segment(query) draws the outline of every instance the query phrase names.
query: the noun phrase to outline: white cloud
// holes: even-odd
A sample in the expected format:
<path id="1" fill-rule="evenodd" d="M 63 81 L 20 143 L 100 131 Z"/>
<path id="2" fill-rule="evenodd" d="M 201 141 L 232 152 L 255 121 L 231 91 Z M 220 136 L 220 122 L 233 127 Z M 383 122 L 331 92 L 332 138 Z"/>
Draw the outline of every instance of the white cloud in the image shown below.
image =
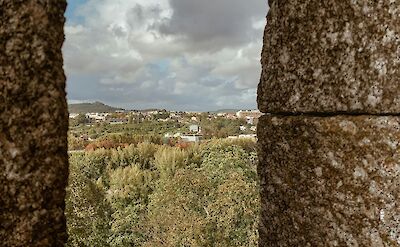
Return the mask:
<path id="1" fill-rule="evenodd" d="M 83 21 L 69 21 L 65 27 L 66 41 L 64 47 L 65 66 L 68 78 L 69 100 L 101 100 L 107 103 L 131 108 L 158 107 L 181 109 L 206 110 L 229 107 L 255 107 L 255 93 L 260 71 L 259 57 L 261 52 L 264 17 L 267 11 L 265 0 L 251 0 L 244 2 L 240 0 L 169 0 L 95 0 L 90 0 L 78 9 L 76 15 L 83 17 Z"/>

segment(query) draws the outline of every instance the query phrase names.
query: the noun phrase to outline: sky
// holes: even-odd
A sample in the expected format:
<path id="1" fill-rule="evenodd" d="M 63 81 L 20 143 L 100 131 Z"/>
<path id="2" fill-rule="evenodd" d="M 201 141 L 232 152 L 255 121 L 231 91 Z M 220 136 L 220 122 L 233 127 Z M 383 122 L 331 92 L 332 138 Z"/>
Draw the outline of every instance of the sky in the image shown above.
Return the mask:
<path id="1" fill-rule="evenodd" d="M 262 38 L 268 7 L 266 0 L 92 0 L 69 0 L 66 16 L 67 20 L 65 28 L 66 39 L 63 48 L 67 81 L 68 102 L 74 103 L 100 101 L 110 105 L 131 109 L 159 108 L 173 110 L 210 111 L 220 109 L 256 109 L 256 90 L 261 71 L 260 59 L 262 46 Z"/>

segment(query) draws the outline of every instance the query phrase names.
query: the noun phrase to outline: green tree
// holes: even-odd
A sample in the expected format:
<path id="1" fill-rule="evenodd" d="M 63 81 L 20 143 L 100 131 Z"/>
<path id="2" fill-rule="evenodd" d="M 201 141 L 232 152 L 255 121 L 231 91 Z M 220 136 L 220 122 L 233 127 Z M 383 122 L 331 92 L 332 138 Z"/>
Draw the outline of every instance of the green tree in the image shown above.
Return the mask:
<path id="1" fill-rule="evenodd" d="M 155 160 L 154 162 L 156 167 L 160 174 L 161 178 L 169 178 L 174 176 L 175 172 L 179 169 L 185 167 L 187 164 L 188 158 L 188 153 L 184 150 L 178 148 L 165 146 L 161 148 L 154 154 Z"/>
<path id="2" fill-rule="evenodd" d="M 157 186 L 156 190 L 151 196 L 151 201 L 149 207 L 148 218 L 147 222 L 148 234 L 151 237 L 144 246 L 189 246 L 193 247 L 206 246 L 207 240 L 207 232 L 205 227 L 207 223 L 207 214 L 206 209 L 208 201 L 207 195 L 210 191 L 211 187 L 206 177 L 200 171 L 180 169 L 171 177 L 160 181 Z"/>
<path id="3" fill-rule="evenodd" d="M 112 233 L 109 242 L 111 246 L 140 246 L 146 237 L 143 227 L 143 223 L 147 212 L 148 197 L 151 192 L 152 182 L 152 172 L 148 170 L 141 170 L 139 165 L 132 165 L 122 168 L 118 168 L 111 172 L 110 177 L 110 186 L 107 195 L 107 199 L 113 210 L 111 225 L 111 231 Z"/>
<path id="4" fill-rule="evenodd" d="M 110 220 L 111 208 L 105 198 L 105 194 L 103 188 L 96 183 L 85 174 L 81 170 L 78 156 L 75 156 L 70 159 L 70 165 L 69 186 L 67 187 L 66 206 L 65 214 L 66 214 L 69 238 L 67 246 L 74 247 L 109 246 L 107 242 L 110 235 Z"/>
<path id="5" fill-rule="evenodd" d="M 206 209 L 208 213 L 207 221 L 208 223 L 208 231 L 211 235 L 209 243 L 219 247 L 232 246 L 258 246 L 258 219 L 259 209 L 258 186 L 256 181 L 248 181 L 243 174 L 235 172 L 231 172 L 223 182 L 215 189 L 211 191 L 209 197 L 212 198 Z"/>
<path id="6" fill-rule="evenodd" d="M 144 246 L 193 246 L 197 247 L 222 246 L 257 246 L 258 234 L 257 230 L 258 220 L 258 186 L 253 154 L 246 153 L 243 149 L 237 146 L 230 146 L 225 143 L 213 143 L 213 145 L 207 145 L 203 153 L 203 161 L 200 167 L 192 166 L 181 168 L 174 172 L 168 173 L 159 180 L 154 192 L 150 197 L 148 217 L 148 236 L 152 236 Z"/>
<path id="7" fill-rule="evenodd" d="M 85 115 L 84 114 L 80 114 L 74 119 L 76 120 L 76 124 L 81 125 L 81 124 L 85 124 L 87 123 L 87 119 Z"/>

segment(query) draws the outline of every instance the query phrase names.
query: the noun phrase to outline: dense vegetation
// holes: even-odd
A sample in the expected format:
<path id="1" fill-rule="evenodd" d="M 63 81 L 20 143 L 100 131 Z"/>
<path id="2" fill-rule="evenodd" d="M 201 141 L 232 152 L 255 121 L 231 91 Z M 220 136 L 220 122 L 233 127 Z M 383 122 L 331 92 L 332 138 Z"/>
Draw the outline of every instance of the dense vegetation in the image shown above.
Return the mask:
<path id="1" fill-rule="evenodd" d="M 168 132 L 179 131 L 183 131 L 187 129 L 186 125 L 176 122 L 166 122 L 148 121 L 138 123 L 124 124 L 114 125 L 98 123 L 91 126 L 86 126 L 82 125 L 75 127 L 71 127 L 70 131 L 74 133 L 96 135 L 95 137 L 103 136 L 107 136 L 111 133 L 113 134 L 117 133 L 124 134 L 129 133 L 142 134 L 149 134 L 147 135 L 156 134 L 164 134 Z"/>
<path id="2" fill-rule="evenodd" d="M 70 127 L 69 142 L 69 150 L 80 150 L 85 149 L 86 146 L 91 143 L 97 145 L 98 143 L 111 142 L 113 147 L 133 144 L 136 145 L 141 142 L 151 142 L 157 144 L 162 144 L 162 139 L 165 133 L 172 132 L 172 133 L 179 132 L 184 132 L 189 128 L 185 125 L 175 122 L 168 122 L 147 121 L 140 123 L 133 123 L 117 125 L 101 124 L 96 124 L 92 126 L 79 125 Z M 97 141 L 91 142 L 82 140 L 81 135 L 86 135 L 90 138 Z"/>
<path id="3" fill-rule="evenodd" d="M 66 210 L 69 238 L 68 246 L 205 246 L 257 246 L 258 202 L 258 188 L 256 172 L 255 142 L 240 140 L 231 141 L 225 140 L 215 140 L 182 148 L 159 145 L 149 142 L 144 142 L 111 149 L 98 149 L 92 152 L 70 154 L 70 179 L 67 191 Z"/>
<path id="4" fill-rule="evenodd" d="M 242 125 L 247 125 L 245 120 L 241 119 L 236 119 L 234 120 L 222 118 L 218 118 L 216 119 L 203 119 L 200 121 L 200 125 L 202 128 L 202 132 L 205 138 L 214 138 L 212 137 L 221 138 L 225 138 L 229 136 L 235 136 L 235 135 L 251 133 L 250 131 L 241 131 L 239 127 Z M 246 126 L 249 127 L 251 126 Z"/>
<path id="5" fill-rule="evenodd" d="M 83 114 L 74 119 L 70 120 L 69 150 L 82 150 L 91 142 L 82 140 L 81 136 L 86 136 L 92 140 L 95 140 L 95 144 L 99 142 L 110 141 L 114 143 L 114 146 L 122 146 L 126 144 L 137 144 L 138 142 L 147 141 L 159 144 L 163 143 L 162 139 L 166 133 L 172 134 L 189 132 L 189 124 L 197 124 L 200 126 L 204 139 L 221 138 L 225 138 L 229 136 L 235 136 L 241 134 L 253 134 L 254 132 L 250 130 L 251 125 L 246 124 L 246 121 L 242 119 L 226 119 L 222 117 L 209 119 L 207 114 L 199 117 L 199 122 L 192 123 L 188 120 L 191 116 L 186 116 L 185 123 L 174 121 L 161 122 L 154 120 L 166 113 L 161 113 L 157 115 L 154 115 L 152 120 L 147 120 L 140 122 L 133 121 L 125 124 L 111 125 L 107 123 L 98 123 L 88 126 L 84 124 L 85 118 Z M 246 131 L 239 130 L 242 125 L 247 127 Z"/>

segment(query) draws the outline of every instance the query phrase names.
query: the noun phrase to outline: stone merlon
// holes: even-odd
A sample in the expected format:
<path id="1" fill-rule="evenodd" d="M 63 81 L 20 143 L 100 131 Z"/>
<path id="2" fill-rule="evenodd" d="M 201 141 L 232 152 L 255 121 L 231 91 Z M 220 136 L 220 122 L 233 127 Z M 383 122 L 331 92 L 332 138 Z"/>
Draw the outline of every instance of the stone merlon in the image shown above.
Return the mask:
<path id="1" fill-rule="evenodd" d="M 68 115 L 65 88 L 65 80 L 61 49 L 64 39 L 64 13 L 66 6 L 65 0 L 0 0 L 0 245 L 5 247 L 48 246 L 63 246 L 67 239 L 64 211 L 65 190 L 68 174 L 67 136 L 68 124 Z"/>
<path id="2" fill-rule="evenodd" d="M 268 16 L 268 25 L 266 26 L 262 59 L 262 74 L 258 94 L 258 101 L 259 109 L 263 112 L 275 113 L 288 112 L 338 112 L 379 114 L 384 113 L 400 113 L 400 69 L 400 4 L 396 1 L 374 1 L 360 0 L 356 1 L 346 0 L 326 1 L 314 0 L 304 1 L 295 0 L 291 1 L 270 1 L 270 10 Z"/>

